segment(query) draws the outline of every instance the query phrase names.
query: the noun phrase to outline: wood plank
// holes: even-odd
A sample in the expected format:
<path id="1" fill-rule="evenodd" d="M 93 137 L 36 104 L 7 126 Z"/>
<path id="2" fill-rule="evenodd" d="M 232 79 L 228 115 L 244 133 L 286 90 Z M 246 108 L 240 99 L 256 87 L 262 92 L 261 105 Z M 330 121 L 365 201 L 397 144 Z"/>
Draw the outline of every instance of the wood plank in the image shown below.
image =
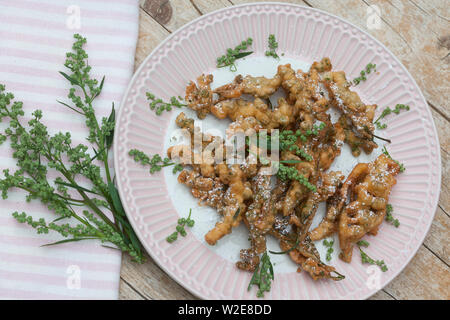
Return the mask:
<path id="1" fill-rule="evenodd" d="M 205 14 L 226 7 L 233 5 L 231 4 L 233 3 L 227 0 L 191 0 L 189 1 L 193 4 L 200 14 Z"/>
<path id="2" fill-rule="evenodd" d="M 445 212 L 446 214 L 450 216 L 450 188 L 449 190 L 450 184 L 450 154 L 441 148 L 442 177 L 441 184 L 441 192 L 440 196 L 439 205 Z"/>
<path id="3" fill-rule="evenodd" d="M 120 279 L 119 298 L 119 300 L 145 300 L 145 298 L 131 287 L 129 284 L 122 279 Z"/>
<path id="4" fill-rule="evenodd" d="M 172 32 L 178 29 L 187 23 L 200 16 L 200 14 L 191 2 L 186 0 L 173 0 L 169 1 L 165 0 L 140 0 L 140 8 L 142 9 L 151 17 L 168 31 Z"/>
<path id="5" fill-rule="evenodd" d="M 448 127 L 450 126 L 450 122 L 446 120 L 443 116 L 433 109 L 431 109 L 432 114 L 434 122 L 436 126 L 439 138 L 441 153 L 442 178 L 441 187 L 441 192 L 439 202 L 439 206 L 443 209 L 448 216 L 450 212 L 450 169 L 449 165 L 450 161 L 450 136 L 448 133 Z"/>
<path id="6" fill-rule="evenodd" d="M 444 262 L 448 265 L 450 264 L 450 218 L 442 209 L 438 207 L 436 214 L 429 231 L 424 241 L 424 245 L 438 257 Z"/>
<path id="7" fill-rule="evenodd" d="M 403 272 L 399 275 L 383 289 L 396 299 L 402 300 L 411 299 L 439 299 L 446 300 L 450 299 L 450 272 L 448 266 L 438 259 L 427 249 L 422 245 L 416 255 L 405 268 Z"/>
<path id="8" fill-rule="evenodd" d="M 420 9 L 410 2 L 393 0 L 389 1 L 377 0 L 355 0 L 335 1 L 307 0 L 308 4 L 312 6 L 342 17 L 366 31 L 382 42 L 398 57 L 411 73 L 422 90 L 427 100 L 448 119 L 450 119 L 450 109 L 448 99 L 448 90 L 450 81 L 449 62 L 450 57 L 442 58 L 447 55 L 450 48 L 440 45 L 439 37 L 447 37 L 450 24 L 445 22 L 445 28 L 431 27 L 433 20 L 438 18 L 432 16 L 427 18 L 420 14 Z M 367 9 L 369 5 L 377 5 L 381 10 L 381 28 L 369 30 L 367 26 Z M 448 6 L 442 10 L 448 15 Z"/>
<path id="9" fill-rule="evenodd" d="M 382 17 L 391 28 L 396 32 L 402 35 L 412 50 L 412 54 L 407 57 L 400 57 L 419 85 L 422 89 L 428 101 L 435 107 L 445 114 L 446 118 L 449 119 L 450 113 L 450 107 L 447 96 L 450 82 L 450 70 L 449 66 L 450 58 L 448 55 L 450 48 L 450 43 L 443 44 L 440 39 L 450 39 L 450 22 L 442 19 L 430 12 L 425 11 L 414 1 L 392 0 L 388 2 L 381 0 L 363 0 L 369 5 L 378 5 L 382 10 Z M 448 16 L 449 11 L 449 6 L 447 5 L 442 12 Z"/>
<path id="10" fill-rule="evenodd" d="M 450 14 L 448 6 L 448 2 L 440 0 L 413 0 L 415 1 L 410 0 L 413 4 L 417 6 L 425 15 L 430 15 L 436 17 L 434 20 L 435 23 L 439 24 L 447 22 L 450 22 Z"/>
<path id="11" fill-rule="evenodd" d="M 384 290 L 380 290 L 369 298 L 368 300 L 396 300 L 386 292 Z"/>
<path id="12" fill-rule="evenodd" d="M 194 296 L 169 277 L 164 271 L 157 266 L 151 258 L 147 254 L 146 257 L 147 261 L 143 264 L 133 263 L 128 255 L 123 255 L 121 276 L 134 290 L 138 292 L 147 299 L 169 300 L 173 299 L 178 300 L 194 299 Z"/>
<path id="13" fill-rule="evenodd" d="M 142 9 L 140 9 L 140 18 L 138 39 L 135 57 L 135 70 L 142 62 L 160 42 L 166 38 L 170 34 L 165 29 L 152 18 Z"/>
<path id="14" fill-rule="evenodd" d="M 448 134 L 448 130 L 450 123 L 449 121 L 445 119 L 442 115 L 432 108 L 430 108 L 434 122 L 435 123 L 439 139 L 439 143 L 442 151 L 444 151 L 448 153 L 450 152 L 450 135 Z"/>

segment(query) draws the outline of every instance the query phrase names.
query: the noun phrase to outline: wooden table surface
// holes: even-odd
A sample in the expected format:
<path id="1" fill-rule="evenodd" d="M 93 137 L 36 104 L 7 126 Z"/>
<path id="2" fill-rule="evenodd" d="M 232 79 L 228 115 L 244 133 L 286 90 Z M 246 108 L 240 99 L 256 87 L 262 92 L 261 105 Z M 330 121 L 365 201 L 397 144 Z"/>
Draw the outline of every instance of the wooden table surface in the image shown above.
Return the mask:
<path id="1" fill-rule="evenodd" d="M 414 77 L 426 98 L 437 128 L 441 147 L 442 167 L 442 180 L 440 200 L 430 231 L 415 256 L 399 276 L 369 299 L 450 299 L 450 242 L 450 188 L 449 162 L 450 154 L 449 126 L 450 116 L 449 99 L 450 85 L 450 9 L 448 0 L 339 0 L 292 0 L 284 1 L 320 9 L 341 17 L 367 31 L 389 48 L 402 62 Z M 239 0 L 140 0 L 140 27 L 135 59 L 135 69 L 154 48 L 172 32 L 199 16 L 221 8 L 253 1 Z M 132 262 L 125 255 L 122 264 L 120 291 L 120 299 L 195 299 L 195 297 L 173 280 L 148 257 L 147 263 L 140 265 Z M 367 7 L 376 4 L 380 10 L 381 24 L 380 29 L 368 30 L 367 25 Z"/>

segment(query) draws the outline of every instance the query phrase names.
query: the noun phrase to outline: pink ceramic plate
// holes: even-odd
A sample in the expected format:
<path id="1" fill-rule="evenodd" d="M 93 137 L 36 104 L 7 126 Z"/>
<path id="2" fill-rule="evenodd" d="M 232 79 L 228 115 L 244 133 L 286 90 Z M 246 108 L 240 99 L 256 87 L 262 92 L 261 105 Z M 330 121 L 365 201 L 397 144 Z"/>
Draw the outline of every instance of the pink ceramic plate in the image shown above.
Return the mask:
<path id="1" fill-rule="evenodd" d="M 202 234 L 214 225 L 216 217 L 206 218 L 202 213 L 195 216 L 197 223 L 188 233 L 187 237 L 172 244 L 167 243 L 165 239 L 174 229 L 179 216 L 185 216 L 193 203 L 188 203 L 189 190 L 182 186 L 176 187 L 168 173 L 149 174 L 148 170 L 136 164 L 128 155 L 129 149 L 138 148 L 150 154 L 165 154 L 165 144 L 176 112 L 156 116 L 148 107 L 145 92 L 150 91 L 164 99 L 174 96 L 183 95 L 186 84 L 200 74 L 214 71 L 216 58 L 248 37 L 253 37 L 254 64 L 263 58 L 269 34 L 275 34 L 279 45 L 278 52 L 286 54 L 281 59 L 291 59 L 309 64 L 326 56 L 330 57 L 335 70 L 344 70 L 349 79 L 354 79 L 369 62 L 376 63 L 378 73 L 356 87 L 365 102 L 378 103 L 379 109 L 399 103 L 408 104 L 411 110 L 389 119 L 388 128 L 381 133 L 394 141 L 388 147 L 392 156 L 405 164 L 406 172 L 400 175 L 390 200 L 401 223 L 398 229 L 384 223 L 376 237 L 371 237 L 367 253 L 375 258 L 384 259 L 390 270 L 382 274 L 362 264 L 356 250 L 351 264 L 344 263 L 335 257 L 331 262 L 347 278 L 341 282 L 325 281 L 314 282 L 304 272 L 297 274 L 294 265 L 284 261 L 275 264 L 275 279 L 270 292 L 265 297 L 271 299 L 366 299 L 398 275 L 418 250 L 431 224 L 438 201 L 440 185 L 440 158 L 438 138 L 429 108 L 420 90 L 409 73 L 387 48 L 371 36 L 346 21 L 318 10 L 282 3 L 257 3 L 223 9 L 198 18 L 171 35 L 147 57 L 135 74 L 122 101 L 115 133 L 114 157 L 119 191 L 126 212 L 144 247 L 156 262 L 174 279 L 198 297 L 209 299 L 247 299 L 255 297 L 255 289 L 246 291 L 251 274 L 239 271 L 234 264 L 238 257 L 238 250 L 230 253 L 231 248 L 246 248 L 248 243 L 237 231 L 224 240 L 225 245 L 212 248 L 205 244 Z M 245 69 L 245 61 L 240 61 L 238 67 Z M 347 173 L 355 163 L 349 163 Z M 233 76 L 221 74 L 222 79 Z"/>

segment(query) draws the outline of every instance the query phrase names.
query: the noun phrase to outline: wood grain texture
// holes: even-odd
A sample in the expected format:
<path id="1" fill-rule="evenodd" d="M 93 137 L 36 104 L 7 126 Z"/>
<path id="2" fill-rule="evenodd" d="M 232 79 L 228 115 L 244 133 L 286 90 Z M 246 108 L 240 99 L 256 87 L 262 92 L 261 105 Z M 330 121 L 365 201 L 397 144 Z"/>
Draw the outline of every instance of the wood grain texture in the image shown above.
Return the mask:
<path id="1" fill-rule="evenodd" d="M 132 286 L 122 279 L 120 280 L 119 299 L 122 300 L 145 300 L 145 299 L 140 293 L 135 290 Z"/>
<path id="2" fill-rule="evenodd" d="M 422 90 L 429 104 L 437 129 L 440 141 L 442 161 L 442 180 L 440 200 L 436 215 L 426 239 L 416 255 L 400 275 L 393 280 L 390 284 L 370 298 L 374 300 L 399 299 L 450 299 L 450 254 L 449 250 L 450 228 L 450 174 L 449 170 L 450 150 L 449 122 L 450 118 L 450 109 L 448 98 L 450 83 L 449 63 L 450 59 L 450 8 L 445 0 L 347 0 L 343 1 L 325 0 L 283 0 L 279 2 L 288 2 L 317 8 L 346 19 L 374 36 L 389 48 L 409 70 Z M 201 15 L 227 6 L 253 2 L 245 0 L 140 0 L 140 28 L 135 60 L 135 69 L 154 48 L 172 32 Z M 147 263 L 140 265 L 131 262 L 124 254 L 122 265 L 120 292 L 120 299 L 194 299 L 196 298 L 174 281 L 147 256 Z M 380 7 L 380 29 L 367 29 L 367 10 L 371 4 Z M 163 7 L 158 11 L 159 7 L 168 5 L 170 9 Z"/>
<path id="3" fill-rule="evenodd" d="M 138 39 L 135 57 L 135 70 L 150 52 L 162 41 L 169 35 L 169 32 L 166 30 L 157 22 L 152 18 L 142 9 L 140 9 L 140 21 Z"/>
<path id="4" fill-rule="evenodd" d="M 450 271 L 448 266 L 437 258 L 433 253 L 425 247 L 421 246 L 416 255 L 407 266 L 401 274 L 396 277 L 393 281 L 384 288 L 385 291 L 397 299 L 405 300 L 416 299 L 435 299 L 446 300 L 450 299 Z"/>
<path id="5" fill-rule="evenodd" d="M 232 5 L 232 2 L 227 0 L 190 0 L 190 2 L 194 5 L 197 10 L 199 14 L 205 14 L 222 8 L 227 7 Z"/>
<path id="6" fill-rule="evenodd" d="M 194 299 L 194 296 L 169 277 L 164 271 L 159 268 L 147 254 L 146 257 L 146 263 L 142 264 L 138 264 L 131 261 L 129 257 L 124 255 L 123 260 L 121 274 L 121 278 L 134 288 L 134 290 L 147 299 L 172 300 L 174 299 L 179 300 Z"/>
<path id="7" fill-rule="evenodd" d="M 382 290 L 380 290 L 369 298 L 369 300 L 395 300 L 395 298 L 391 296 L 386 292 Z"/>

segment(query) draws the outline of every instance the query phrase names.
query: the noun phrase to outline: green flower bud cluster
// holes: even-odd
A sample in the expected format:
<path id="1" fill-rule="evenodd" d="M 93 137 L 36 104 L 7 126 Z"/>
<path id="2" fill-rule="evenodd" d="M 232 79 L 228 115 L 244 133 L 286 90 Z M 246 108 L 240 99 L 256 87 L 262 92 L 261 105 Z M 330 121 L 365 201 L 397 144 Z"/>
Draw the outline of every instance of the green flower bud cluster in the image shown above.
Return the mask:
<path id="1" fill-rule="evenodd" d="M 178 239 L 178 234 L 179 234 L 184 237 L 188 234 L 187 233 L 185 229 L 185 225 L 186 225 L 190 228 L 194 226 L 195 222 L 194 220 L 189 217 L 191 217 L 192 209 L 190 209 L 189 216 L 186 218 L 182 218 L 178 219 L 178 224 L 176 227 L 176 231 L 171 234 L 166 238 L 167 242 L 172 243 Z"/>
<path id="2" fill-rule="evenodd" d="M 184 99 L 180 96 L 178 96 L 178 98 L 174 96 L 171 97 L 169 102 L 165 102 L 160 98 L 156 98 L 154 94 L 149 92 L 146 92 L 147 100 L 150 101 L 149 105 L 150 109 L 155 111 L 156 115 L 160 115 L 165 111 L 171 111 L 173 107 L 181 108 L 182 107 L 187 105 L 180 102 Z"/>
<path id="3" fill-rule="evenodd" d="M 277 47 L 278 49 L 278 44 L 275 38 L 275 36 L 274 34 L 270 34 L 268 39 L 269 49 L 265 53 L 266 56 L 270 56 L 277 59 L 279 58 L 278 54 L 276 52 Z"/>
<path id="4" fill-rule="evenodd" d="M 375 122 L 374 122 L 378 130 L 379 129 L 383 129 L 387 128 L 387 124 L 385 123 L 383 124 L 378 121 L 393 113 L 397 115 L 399 114 L 401 110 L 404 110 L 409 111 L 410 109 L 409 105 L 399 104 L 397 104 L 394 109 L 389 108 L 391 107 L 387 107 L 382 111 L 381 115 L 377 118 Z"/>
<path id="5" fill-rule="evenodd" d="M 269 255 L 265 251 L 261 258 L 260 263 L 256 268 L 250 281 L 248 288 L 249 291 L 253 285 L 258 286 L 257 297 L 264 297 L 264 292 L 269 292 L 271 289 L 271 283 L 274 278 L 274 273 L 272 264 Z"/>
<path id="6" fill-rule="evenodd" d="M 218 58 L 217 59 L 217 67 L 220 68 L 224 67 L 229 66 L 231 71 L 237 71 L 235 63 L 236 60 L 244 57 L 252 53 L 253 52 L 242 52 L 242 51 L 247 49 L 248 47 L 252 45 L 253 39 L 251 38 L 246 39 L 248 40 L 243 41 L 237 46 L 233 49 L 229 48 L 227 49 L 227 53 Z"/>
<path id="7" fill-rule="evenodd" d="M 359 241 L 358 240 L 357 244 L 359 248 L 362 263 L 366 263 L 368 264 L 375 265 L 379 266 L 382 272 L 386 272 L 388 269 L 387 265 L 385 264 L 384 260 L 375 260 L 373 259 L 362 250 L 361 247 L 368 247 L 369 245 L 369 243 L 367 241 L 363 240 Z"/>
<path id="8" fill-rule="evenodd" d="M 333 247 L 334 243 L 334 241 L 333 239 L 329 241 L 326 239 L 323 240 L 323 244 L 326 248 L 327 246 L 326 261 L 331 261 L 331 255 L 334 251 Z"/>
<path id="9" fill-rule="evenodd" d="M 401 172 L 399 173 L 403 173 L 406 169 L 404 165 L 398 161 L 392 158 L 387 149 L 384 145 L 383 147 L 383 153 L 387 156 L 392 160 L 397 163 L 400 167 L 399 171 Z"/>
<path id="10" fill-rule="evenodd" d="M 7 199 L 10 189 L 20 189 L 26 192 L 26 201 L 39 200 L 58 216 L 49 224 L 43 219 L 35 219 L 25 213 L 14 212 L 13 216 L 18 222 L 28 224 L 40 234 L 47 233 L 51 230 L 66 238 L 52 244 L 92 239 L 96 239 L 104 243 L 108 242 L 131 256 L 135 261 L 143 262 L 144 258 L 141 246 L 126 216 L 111 175 L 108 160 L 108 152 L 112 144 L 115 121 L 114 103 L 109 117 L 104 117 L 98 122 L 93 104 L 96 97 L 101 93 L 105 78 L 100 82 L 90 76 L 91 67 L 87 64 L 88 54 L 82 49 L 87 40 L 76 33 L 72 51 L 66 54 L 65 66 L 70 72 L 59 72 L 72 86 L 68 93 L 69 103 L 57 101 L 62 105 L 83 116 L 89 132 L 86 140 L 92 144 L 91 148 L 83 144 L 73 145 L 70 132 L 50 134 L 48 129 L 41 121 L 43 116 L 40 110 L 33 111 L 31 120 L 25 123 L 22 119 L 25 113 L 22 102 L 14 101 L 13 94 L 5 92 L 5 86 L 0 84 L 0 122 L 8 120 L 6 128 L 0 135 L 0 143 L 9 140 L 18 169 L 13 173 L 4 169 L 0 184 L 2 198 Z M 71 223 L 60 222 L 71 217 Z M 57 178 L 48 177 L 52 170 L 52 175 Z M 78 182 L 82 178 L 82 185 Z"/>
<path id="11" fill-rule="evenodd" d="M 387 204 L 386 207 L 386 213 L 385 220 L 389 222 L 397 228 L 401 225 L 400 224 L 399 220 L 394 218 L 392 214 L 393 210 L 393 208 L 391 204 Z"/>
<path id="12" fill-rule="evenodd" d="M 178 172 L 183 170 L 183 165 L 172 162 L 169 158 L 165 157 L 164 160 L 160 155 L 156 154 L 151 157 L 146 154 L 142 151 L 137 149 L 133 149 L 129 151 L 129 155 L 134 158 L 135 161 L 145 166 L 148 165 L 150 168 L 150 173 L 152 174 L 159 171 L 164 167 L 175 165 L 174 166 L 172 171 L 174 175 Z"/>
<path id="13" fill-rule="evenodd" d="M 314 192 L 317 190 L 315 186 L 311 184 L 308 180 L 304 175 L 300 174 L 296 168 L 292 166 L 286 166 L 281 163 L 280 162 L 277 174 L 277 175 L 281 180 L 285 181 L 292 180 L 296 180 L 298 181 L 307 188 L 311 191 Z"/>
<path id="14" fill-rule="evenodd" d="M 312 129 L 307 129 L 304 133 L 299 129 L 295 131 L 295 133 L 291 130 L 285 130 L 280 133 L 279 138 L 280 149 L 283 151 L 289 151 L 293 152 L 297 155 L 302 157 L 309 162 L 313 160 L 312 156 L 308 154 L 305 150 L 297 145 L 298 138 L 303 142 L 307 142 L 308 137 L 313 136 L 317 136 L 320 130 L 325 129 L 325 124 L 321 123 L 320 125 L 314 125 Z"/>
<path id="15" fill-rule="evenodd" d="M 358 85 L 361 81 L 366 81 L 367 79 L 367 75 L 374 71 L 376 72 L 376 64 L 369 63 L 368 65 L 367 63 L 365 70 L 362 70 L 360 73 L 360 77 L 355 78 L 353 81 L 354 85 Z"/>

